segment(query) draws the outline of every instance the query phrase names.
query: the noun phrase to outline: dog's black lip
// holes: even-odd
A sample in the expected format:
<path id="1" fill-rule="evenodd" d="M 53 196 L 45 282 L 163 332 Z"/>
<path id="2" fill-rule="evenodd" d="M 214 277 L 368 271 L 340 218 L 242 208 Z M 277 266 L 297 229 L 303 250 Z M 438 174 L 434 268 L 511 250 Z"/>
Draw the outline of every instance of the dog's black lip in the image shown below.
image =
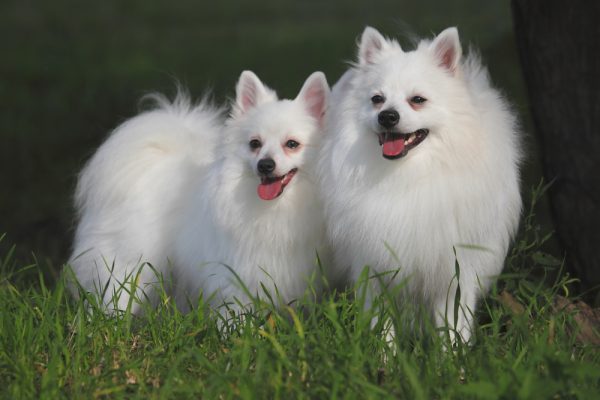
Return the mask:
<path id="1" fill-rule="evenodd" d="M 414 148 L 418 145 L 426 138 L 429 133 L 429 129 L 425 128 L 421 128 L 413 132 L 405 133 L 386 131 L 378 133 L 379 142 L 380 146 L 383 145 L 384 140 L 387 135 L 399 136 L 406 140 L 413 134 L 416 134 L 416 137 L 412 143 L 408 145 L 406 145 L 403 151 L 397 155 L 393 156 L 390 156 L 383 154 L 383 157 L 389 160 L 393 160 L 401 158 L 405 156 L 410 150 Z"/>
<path id="2" fill-rule="evenodd" d="M 280 176 L 268 176 L 260 175 L 261 183 L 265 184 L 270 183 L 283 179 L 283 177 L 286 175 Z"/>
<path id="3" fill-rule="evenodd" d="M 266 184 L 274 182 L 279 180 L 283 180 L 288 174 L 292 173 L 296 173 L 298 170 L 298 168 L 294 168 L 292 169 L 286 173 L 280 176 L 272 176 L 266 175 L 268 176 L 262 175 L 260 176 L 261 180 L 261 183 Z"/>

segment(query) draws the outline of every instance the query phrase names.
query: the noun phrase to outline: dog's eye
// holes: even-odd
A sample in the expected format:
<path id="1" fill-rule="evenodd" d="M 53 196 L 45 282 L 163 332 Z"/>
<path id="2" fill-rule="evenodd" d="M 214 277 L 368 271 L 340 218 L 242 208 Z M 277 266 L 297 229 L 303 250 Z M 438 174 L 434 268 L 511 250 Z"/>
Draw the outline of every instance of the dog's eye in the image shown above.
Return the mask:
<path id="1" fill-rule="evenodd" d="M 421 104 L 427 101 L 428 100 L 420 96 L 413 96 L 410 100 L 411 103 L 416 104 Z"/>
<path id="2" fill-rule="evenodd" d="M 255 150 L 261 147 L 262 145 L 262 143 L 257 139 L 252 139 L 249 143 L 249 145 L 250 149 Z"/>
<path id="3" fill-rule="evenodd" d="M 289 148 L 291 149 L 295 149 L 296 148 L 301 144 L 294 140 L 288 140 L 285 145 Z"/>
<path id="4" fill-rule="evenodd" d="M 372 103 L 375 104 L 381 104 L 381 103 L 385 102 L 385 98 L 383 96 L 379 95 L 374 95 L 371 99 Z"/>

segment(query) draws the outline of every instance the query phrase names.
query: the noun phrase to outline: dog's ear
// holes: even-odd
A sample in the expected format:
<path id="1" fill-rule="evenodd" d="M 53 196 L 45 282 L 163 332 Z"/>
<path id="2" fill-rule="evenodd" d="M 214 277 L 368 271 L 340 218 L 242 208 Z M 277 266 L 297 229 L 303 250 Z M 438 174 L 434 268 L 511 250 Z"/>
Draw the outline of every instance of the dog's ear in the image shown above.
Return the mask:
<path id="1" fill-rule="evenodd" d="M 359 49 L 358 54 L 358 58 L 360 66 L 374 63 L 375 60 L 378 54 L 388 46 L 388 43 L 384 36 L 374 28 L 367 26 L 363 32 L 358 47 Z"/>
<path id="2" fill-rule="evenodd" d="M 238 117 L 246 113 L 253 108 L 267 101 L 272 101 L 277 99 L 275 92 L 265 86 L 253 72 L 247 70 L 242 72 L 236 86 L 236 99 L 232 114 L 233 118 Z"/>
<path id="3" fill-rule="evenodd" d="M 304 103 L 309 114 L 321 124 L 326 110 L 328 97 L 329 97 L 330 89 L 325 76 L 323 72 L 318 71 L 311 74 L 304 83 L 296 99 L 301 101 Z"/>
<path id="4" fill-rule="evenodd" d="M 429 47 L 430 51 L 432 51 L 434 56 L 438 61 L 440 66 L 451 72 L 452 74 L 456 74 L 462 54 L 462 50 L 459 38 L 458 31 L 455 27 L 450 27 L 441 32 L 432 42 Z"/>

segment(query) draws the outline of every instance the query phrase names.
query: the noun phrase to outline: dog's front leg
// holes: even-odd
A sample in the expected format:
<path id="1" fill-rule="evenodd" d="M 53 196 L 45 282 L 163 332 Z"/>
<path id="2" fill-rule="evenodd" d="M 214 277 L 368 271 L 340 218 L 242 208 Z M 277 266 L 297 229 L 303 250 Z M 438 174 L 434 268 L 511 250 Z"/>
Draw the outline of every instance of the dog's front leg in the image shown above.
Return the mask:
<path id="1" fill-rule="evenodd" d="M 434 318 L 436 326 L 442 335 L 448 335 L 451 346 L 455 346 L 459 340 L 465 343 L 469 343 L 472 334 L 473 324 L 473 311 L 475 310 L 476 298 L 474 291 L 463 287 L 459 288 L 455 283 L 452 283 L 447 294 L 442 296 L 434 302 Z"/>

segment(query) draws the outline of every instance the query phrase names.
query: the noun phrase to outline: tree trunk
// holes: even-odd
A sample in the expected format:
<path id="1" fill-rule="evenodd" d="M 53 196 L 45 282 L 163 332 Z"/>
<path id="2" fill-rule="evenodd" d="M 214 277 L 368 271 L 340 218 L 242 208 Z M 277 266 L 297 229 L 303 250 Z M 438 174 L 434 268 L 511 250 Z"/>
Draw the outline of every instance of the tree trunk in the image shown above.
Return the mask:
<path id="1" fill-rule="evenodd" d="M 545 179 L 554 182 L 549 193 L 553 216 L 558 238 L 567 253 L 568 267 L 581 281 L 582 289 L 589 289 L 600 284 L 600 1 L 513 0 L 512 5 L 515 33 L 523 71 L 528 91 L 532 115 L 541 148 Z"/>

